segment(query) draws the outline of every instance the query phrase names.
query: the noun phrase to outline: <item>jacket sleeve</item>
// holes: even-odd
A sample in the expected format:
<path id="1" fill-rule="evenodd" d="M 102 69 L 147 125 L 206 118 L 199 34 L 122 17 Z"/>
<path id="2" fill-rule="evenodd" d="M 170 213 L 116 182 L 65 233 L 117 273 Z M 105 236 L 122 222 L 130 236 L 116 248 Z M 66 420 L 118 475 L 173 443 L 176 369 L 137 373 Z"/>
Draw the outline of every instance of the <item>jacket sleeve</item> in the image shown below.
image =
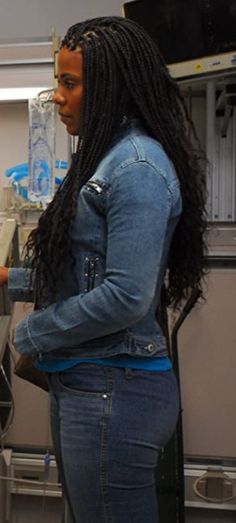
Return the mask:
<path id="1" fill-rule="evenodd" d="M 16 301 L 25 302 L 34 302 L 34 295 L 33 291 L 30 287 L 30 282 L 31 270 L 24 268 L 9 268 L 8 285 L 8 293 L 11 301 L 16 302 Z"/>
<path id="2" fill-rule="evenodd" d="M 18 324 L 16 331 L 15 342 L 17 350 L 22 353 L 31 354 L 48 352 L 63 347 L 75 347 L 92 339 L 98 338 L 121 330 L 135 323 L 145 315 L 149 308 L 154 296 L 156 283 L 164 246 L 167 223 L 171 210 L 171 194 L 164 176 L 155 168 L 145 161 L 134 162 L 126 164 L 115 173 L 112 182 L 112 189 L 108 199 L 107 214 L 107 251 L 105 279 L 101 284 L 86 294 L 80 294 L 55 303 L 42 310 L 36 311 L 30 314 Z"/>

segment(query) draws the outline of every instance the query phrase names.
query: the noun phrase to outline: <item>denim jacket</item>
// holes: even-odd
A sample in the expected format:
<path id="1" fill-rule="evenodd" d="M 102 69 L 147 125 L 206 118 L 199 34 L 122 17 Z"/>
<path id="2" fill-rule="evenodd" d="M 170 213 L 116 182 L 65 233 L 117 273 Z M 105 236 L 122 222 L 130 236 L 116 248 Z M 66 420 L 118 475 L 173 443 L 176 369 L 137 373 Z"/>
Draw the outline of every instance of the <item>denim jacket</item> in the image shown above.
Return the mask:
<path id="1" fill-rule="evenodd" d="M 72 251 L 76 264 L 73 270 L 68 266 L 57 301 L 46 308 L 32 312 L 16 326 L 15 343 L 18 352 L 37 356 L 47 362 L 55 358 L 96 357 L 107 357 L 124 354 L 146 357 L 164 357 L 167 353 L 166 340 L 156 319 L 155 314 L 166 269 L 169 248 L 172 236 L 182 210 L 182 204 L 179 183 L 173 166 L 160 144 L 149 136 L 136 121 L 124 125 L 89 181 L 84 185 L 79 195 L 77 212 L 72 231 Z M 12 301 L 30 301 L 32 297 L 29 287 L 29 270 L 21 268 L 9 270 L 9 293 Z"/>

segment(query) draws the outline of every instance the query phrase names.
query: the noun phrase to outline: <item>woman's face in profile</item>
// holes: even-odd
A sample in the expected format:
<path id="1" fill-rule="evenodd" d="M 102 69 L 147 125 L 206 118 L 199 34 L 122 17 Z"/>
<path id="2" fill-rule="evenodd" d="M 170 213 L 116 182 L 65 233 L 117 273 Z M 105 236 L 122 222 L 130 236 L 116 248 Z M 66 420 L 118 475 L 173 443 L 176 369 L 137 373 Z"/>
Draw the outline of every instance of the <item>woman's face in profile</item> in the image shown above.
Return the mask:
<path id="1" fill-rule="evenodd" d="M 59 107 L 59 113 L 61 120 L 65 125 L 68 133 L 72 135 L 79 135 L 82 103 L 83 97 L 83 57 L 81 49 L 77 48 L 76 50 L 72 51 L 65 47 L 59 51 L 57 64 L 58 82 L 58 87 L 54 95 L 53 100 Z"/>

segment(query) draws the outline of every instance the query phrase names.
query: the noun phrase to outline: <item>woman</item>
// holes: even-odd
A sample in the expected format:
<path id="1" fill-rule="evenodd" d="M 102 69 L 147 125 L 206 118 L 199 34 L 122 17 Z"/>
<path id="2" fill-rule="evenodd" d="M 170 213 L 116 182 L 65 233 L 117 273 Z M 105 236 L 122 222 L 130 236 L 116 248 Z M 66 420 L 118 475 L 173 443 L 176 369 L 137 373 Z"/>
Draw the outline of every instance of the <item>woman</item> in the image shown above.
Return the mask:
<path id="1" fill-rule="evenodd" d="M 166 340 L 156 319 L 156 313 L 165 276 L 169 306 L 178 307 L 192 289 L 201 290 L 201 281 L 204 271 L 204 231 L 205 179 L 201 166 L 201 155 L 188 139 L 187 125 L 194 130 L 176 83 L 171 78 L 156 46 L 143 29 L 131 21 L 116 17 L 89 20 L 71 27 L 62 42 L 58 57 L 58 87 L 53 98 L 69 134 L 78 136 L 78 146 L 67 175 L 26 244 L 25 269 L 0 270 L 1 283 L 7 282 L 11 298 L 15 300 L 32 299 L 32 290 L 39 309 L 22 320 L 16 329 L 15 344 L 19 353 L 34 355 L 38 367 L 48 373 L 51 397 L 52 431 L 56 457 L 64 492 L 68 501 L 74 523 L 156 523 L 158 519 L 155 483 L 155 474 L 159 452 L 173 433 L 178 415 L 178 391 L 168 355 Z"/>

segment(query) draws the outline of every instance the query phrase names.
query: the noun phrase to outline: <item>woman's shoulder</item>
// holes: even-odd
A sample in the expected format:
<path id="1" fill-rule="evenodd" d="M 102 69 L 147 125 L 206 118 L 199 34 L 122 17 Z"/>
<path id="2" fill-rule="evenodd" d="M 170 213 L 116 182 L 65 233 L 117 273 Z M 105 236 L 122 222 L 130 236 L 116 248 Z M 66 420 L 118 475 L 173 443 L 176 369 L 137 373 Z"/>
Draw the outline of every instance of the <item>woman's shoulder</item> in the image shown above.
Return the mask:
<path id="1" fill-rule="evenodd" d="M 121 133 L 114 142 L 104 159 L 104 169 L 107 165 L 108 172 L 110 177 L 115 173 L 122 171 L 127 166 L 133 163 L 145 163 L 169 180 L 176 179 L 176 173 L 173 165 L 171 161 L 160 143 L 148 134 L 144 127 L 137 121 L 135 121 Z"/>

